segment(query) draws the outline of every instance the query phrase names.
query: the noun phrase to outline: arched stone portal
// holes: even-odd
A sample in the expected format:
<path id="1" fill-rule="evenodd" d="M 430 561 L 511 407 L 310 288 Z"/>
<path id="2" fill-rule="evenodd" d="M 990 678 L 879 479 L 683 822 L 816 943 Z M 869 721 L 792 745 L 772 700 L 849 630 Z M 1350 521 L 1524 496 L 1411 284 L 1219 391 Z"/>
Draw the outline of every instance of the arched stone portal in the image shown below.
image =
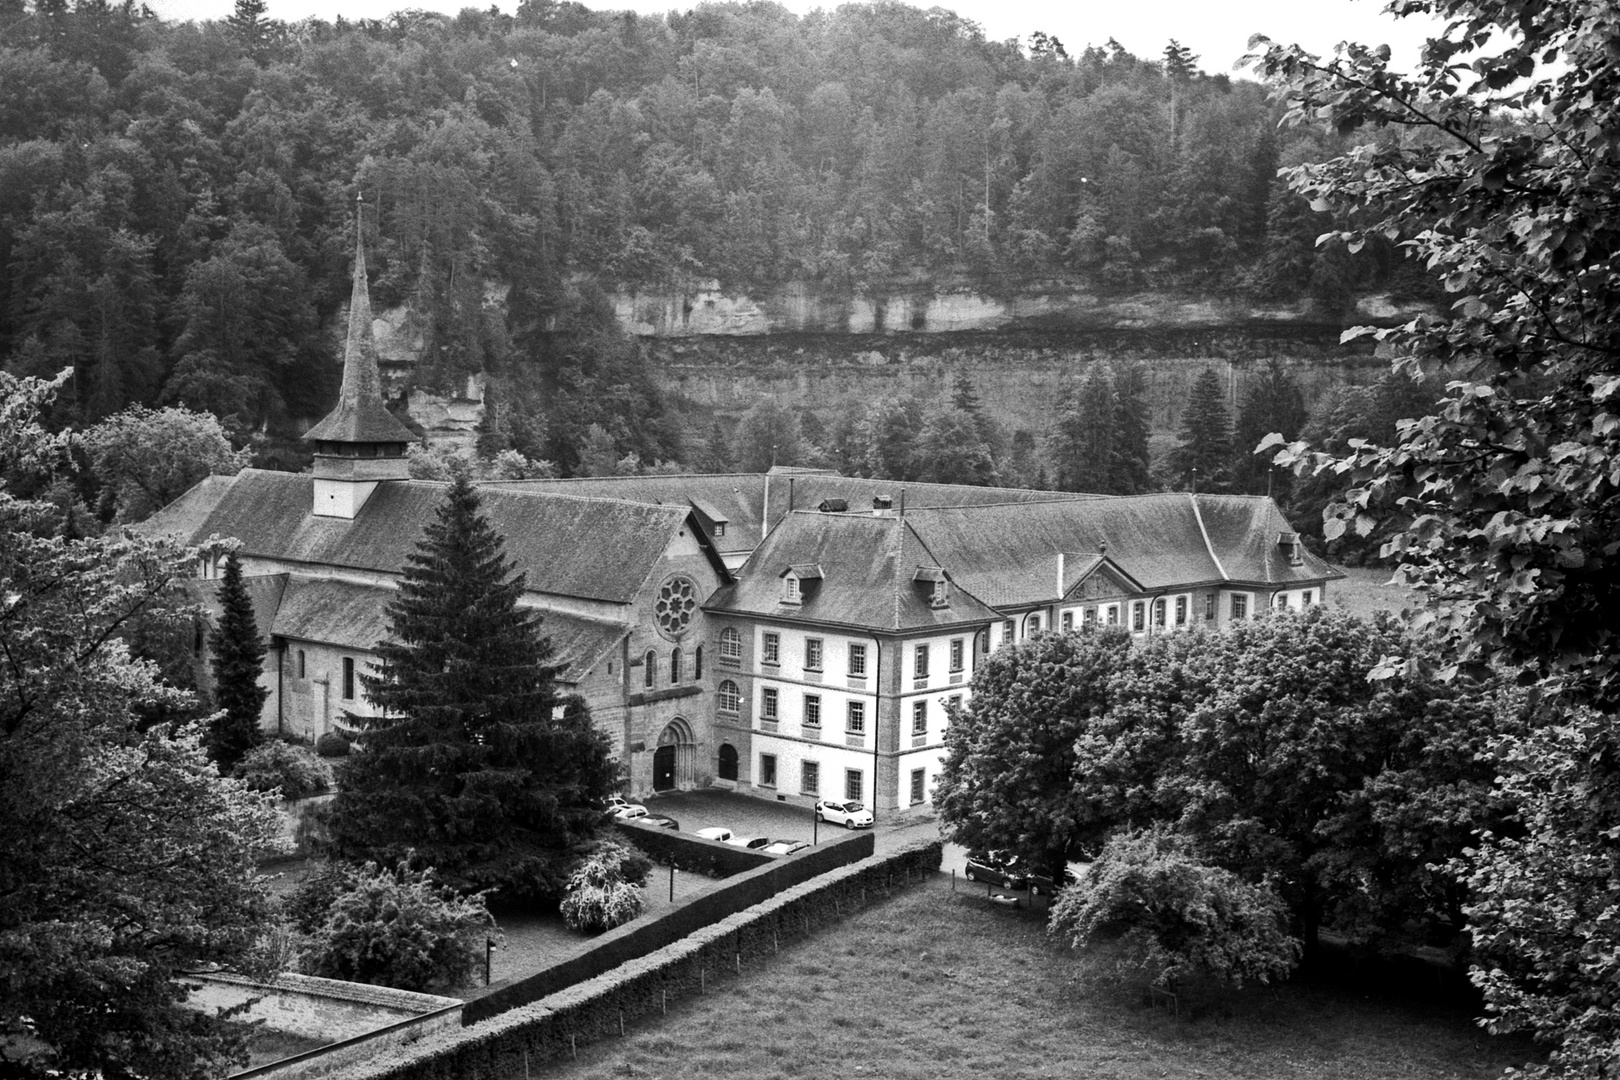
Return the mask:
<path id="1" fill-rule="evenodd" d="M 660 791 L 692 787 L 695 783 L 695 768 L 696 742 L 689 724 L 683 717 L 675 717 L 660 733 L 653 759 L 653 790 Z"/>
<path id="2" fill-rule="evenodd" d="M 718 749 L 718 774 L 720 779 L 734 781 L 739 779 L 739 759 L 738 752 L 735 747 L 728 743 L 724 743 Z"/>

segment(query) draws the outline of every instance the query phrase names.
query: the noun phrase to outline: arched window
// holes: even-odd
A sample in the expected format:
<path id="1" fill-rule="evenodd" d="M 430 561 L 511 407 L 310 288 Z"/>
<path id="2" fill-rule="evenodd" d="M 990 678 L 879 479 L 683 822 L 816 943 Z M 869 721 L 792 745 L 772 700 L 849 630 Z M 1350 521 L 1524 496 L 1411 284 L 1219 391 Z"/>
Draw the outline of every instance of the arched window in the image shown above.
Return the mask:
<path id="1" fill-rule="evenodd" d="M 720 638 L 720 655 L 722 660 L 740 661 L 741 655 L 741 636 L 735 628 L 727 628 L 722 631 Z"/>
<path id="2" fill-rule="evenodd" d="M 693 677 L 695 681 L 701 681 L 703 677 L 703 655 L 704 651 L 702 645 L 698 645 L 695 649 L 694 654 L 694 665 Z"/>
<path id="3" fill-rule="evenodd" d="M 650 688 L 654 686 L 655 680 L 655 670 L 657 665 L 656 654 L 652 651 L 648 651 L 644 657 L 644 686 Z"/>
<path id="4" fill-rule="evenodd" d="M 720 779 L 734 781 L 738 780 L 739 759 L 737 750 L 734 746 L 722 743 L 718 751 L 718 774 Z"/>
<path id="5" fill-rule="evenodd" d="M 740 712 L 740 696 L 737 684 L 731 680 L 722 680 L 717 689 L 717 708 L 722 712 L 734 714 Z"/>
<path id="6" fill-rule="evenodd" d="M 307 678 L 306 656 L 305 650 L 299 649 L 297 652 L 297 678 L 302 679 Z"/>
<path id="7" fill-rule="evenodd" d="M 670 681 L 672 685 L 679 683 L 681 679 L 682 659 L 682 653 L 681 648 L 677 647 L 671 651 L 670 662 Z"/>
<path id="8" fill-rule="evenodd" d="M 1161 597 L 1154 600 L 1153 605 L 1153 624 L 1157 627 L 1163 627 L 1166 623 L 1166 603 L 1165 599 Z"/>

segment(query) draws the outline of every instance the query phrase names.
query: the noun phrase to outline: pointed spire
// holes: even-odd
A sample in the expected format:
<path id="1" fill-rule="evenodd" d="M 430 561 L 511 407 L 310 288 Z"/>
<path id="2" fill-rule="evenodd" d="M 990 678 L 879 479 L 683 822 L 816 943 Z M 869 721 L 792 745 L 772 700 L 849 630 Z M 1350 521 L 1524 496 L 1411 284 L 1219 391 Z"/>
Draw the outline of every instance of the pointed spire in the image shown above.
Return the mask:
<path id="1" fill-rule="evenodd" d="M 382 394 L 367 277 L 363 238 L 362 197 L 357 195 L 355 260 L 344 357 L 343 377 L 337 408 L 304 436 L 305 440 L 344 443 L 409 443 L 417 438 L 385 407 Z"/>

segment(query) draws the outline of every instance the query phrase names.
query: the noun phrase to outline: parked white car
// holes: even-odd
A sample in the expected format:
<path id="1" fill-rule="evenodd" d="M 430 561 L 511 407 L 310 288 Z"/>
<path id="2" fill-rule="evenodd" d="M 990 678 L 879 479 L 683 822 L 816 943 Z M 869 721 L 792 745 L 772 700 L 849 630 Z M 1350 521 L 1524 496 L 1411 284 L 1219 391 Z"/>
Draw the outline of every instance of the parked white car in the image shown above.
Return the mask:
<path id="1" fill-rule="evenodd" d="M 730 841 L 733 835 L 732 830 L 722 827 L 706 827 L 696 831 L 695 835 L 710 840 L 722 842 Z"/>
<path id="2" fill-rule="evenodd" d="M 760 836 L 747 836 L 735 835 L 724 841 L 729 844 L 749 849 L 761 849 L 772 843 L 768 837 Z"/>
<path id="3" fill-rule="evenodd" d="M 777 840 L 761 849 L 765 854 L 775 856 L 784 856 L 793 854 L 801 850 L 808 849 L 811 845 L 807 842 L 799 840 Z"/>
<path id="4" fill-rule="evenodd" d="M 630 820 L 647 817 L 650 811 L 642 804 L 626 804 L 614 809 L 614 817 L 620 820 Z"/>
<path id="5" fill-rule="evenodd" d="M 875 821 L 871 812 L 867 810 L 862 803 L 853 801 L 827 801 L 818 802 L 815 807 L 816 818 L 821 821 L 843 825 L 849 829 L 871 827 Z"/>

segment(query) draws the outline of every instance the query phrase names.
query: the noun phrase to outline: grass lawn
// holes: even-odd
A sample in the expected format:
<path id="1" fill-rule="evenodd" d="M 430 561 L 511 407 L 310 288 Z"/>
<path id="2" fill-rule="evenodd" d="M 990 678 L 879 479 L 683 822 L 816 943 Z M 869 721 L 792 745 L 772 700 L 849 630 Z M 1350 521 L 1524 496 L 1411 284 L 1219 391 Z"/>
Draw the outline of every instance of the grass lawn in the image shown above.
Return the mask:
<path id="1" fill-rule="evenodd" d="M 1074 953 L 1047 939 L 1039 915 L 990 906 L 976 894 L 951 893 L 949 880 L 938 875 L 926 886 L 897 896 L 697 997 L 672 1006 L 669 1018 L 641 1021 L 624 1037 L 579 1048 L 579 1059 L 535 1068 L 535 1077 L 636 1077 L 684 1080 L 713 1077 L 920 1080 L 948 1077 L 1070 1077 L 1098 1080 L 1197 1077 L 1212 1080 L 1367 1080 L 1494 1077 L 1534 1056 L 1529 1044 L 1485 1036 L 1459 1008 L 1381 997 L 1301 980 L 1276 990 L 1213 991 L 1183 1002 L 1180 1018 L 1145 1003 L 1140 982 L 1121 981 L 1095 953 Z"/>
<path id="2" fill-rule="evenodd" d="M 1325 592 L 1331 607 L 1342 606 L 1353 615 L 1368 619 L 1376 610 L 1387 610 L 1398 614 L 1404 608 L 1415 606 L 1409 589 L 1403 586 L 1388 584 L 1394 570 L 1384 567 L 1339 567 L 1347 576 L 1342 580 L 1329 583 Z"/>

